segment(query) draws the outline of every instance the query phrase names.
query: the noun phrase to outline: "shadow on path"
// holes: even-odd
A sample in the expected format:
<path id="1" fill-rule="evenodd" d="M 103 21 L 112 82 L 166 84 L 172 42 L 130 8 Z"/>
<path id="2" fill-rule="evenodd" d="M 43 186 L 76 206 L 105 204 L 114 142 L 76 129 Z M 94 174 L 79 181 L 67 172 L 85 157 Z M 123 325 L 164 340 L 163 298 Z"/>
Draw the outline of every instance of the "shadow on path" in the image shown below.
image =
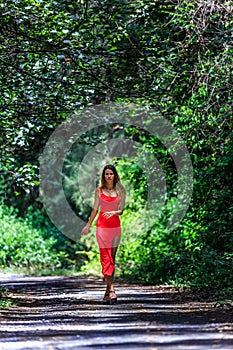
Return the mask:
<path id="1" fill-rule="evenodd" d="M 191 301 L 187 302 L 182 302 L 173 288 L 166 286 L 143 286 L 132 284 L 115 284 L 119 302 L 115 305 L 103 305 L 102 300 L 104 292 L 104 283 L 99 279 L 80 277 L 58 277 L 2 276 L 0 286 L 5 286 L 8 290 L 8 297 L 17 304 L 0 311 L 0 350 L 21 349 L 41 349 L 45 350 L 74 349 L 164 349 L 206 350 L 215 349 L 233 349 L 233 315 L 231 310 L 218 309 L 214 307 L 213 303 Z"/>

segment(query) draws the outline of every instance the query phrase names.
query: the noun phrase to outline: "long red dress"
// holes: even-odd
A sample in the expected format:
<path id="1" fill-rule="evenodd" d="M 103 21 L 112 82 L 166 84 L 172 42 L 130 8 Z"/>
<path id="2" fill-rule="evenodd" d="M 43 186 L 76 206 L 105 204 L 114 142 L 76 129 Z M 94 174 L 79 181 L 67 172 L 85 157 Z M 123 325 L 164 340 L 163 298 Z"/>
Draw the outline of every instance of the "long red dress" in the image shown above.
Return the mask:
<path id="1" fill-rule="evenodd" d="M 119 199 L 118 196 L 111 197 L 104 194 L 101 187 L 100 189 L 100 212 L 97 220 L 96 227 L 96 236 L 100 251 L 100 260 L 102 267 L 102 272 L 104 276 L 112 276 L 115 267 L 114 261 L 112 255 L 112 247 L 116 247 L 119 243 L 119 239 L 116 239 L 116 237 L 120 238 L 121 234 L 120 220 L 119 216 L 115 215 L 109 218 L 102 217 L 104 212 L 114 211 L 118 210 Z"/>

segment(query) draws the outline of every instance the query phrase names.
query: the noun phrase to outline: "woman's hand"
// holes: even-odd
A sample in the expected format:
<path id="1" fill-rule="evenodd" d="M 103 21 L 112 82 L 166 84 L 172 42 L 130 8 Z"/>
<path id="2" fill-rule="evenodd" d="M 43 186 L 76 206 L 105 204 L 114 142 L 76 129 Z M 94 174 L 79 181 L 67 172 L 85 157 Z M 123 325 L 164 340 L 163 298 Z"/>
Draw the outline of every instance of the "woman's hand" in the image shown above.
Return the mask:
<path id="1" fill-rule="evenodd" d="M 88 224 L 82 229 L 81 234 L 82 235 L 87 235 L 89 233 L 90 229 L 90 225 Z"/>
<path id="2" fill-rule="evenodd" d="M 106 212 L 102 214 L 104 218 L 105 217 L 107 219 L 108 219 L 113 216 L 115 215 L 115 211 L 110 211 L 112 212 Z"/>

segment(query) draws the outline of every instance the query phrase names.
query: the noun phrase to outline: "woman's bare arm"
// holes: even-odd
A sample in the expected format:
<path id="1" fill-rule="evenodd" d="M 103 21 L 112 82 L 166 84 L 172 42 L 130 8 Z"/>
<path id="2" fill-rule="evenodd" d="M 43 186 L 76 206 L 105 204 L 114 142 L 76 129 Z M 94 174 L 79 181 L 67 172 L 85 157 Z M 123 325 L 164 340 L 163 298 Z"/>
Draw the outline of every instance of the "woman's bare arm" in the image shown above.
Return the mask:
<path id="1" fill-rule="evenodd" d="M 84 228 L 82 229 L 81 234 L 82 235 L 87 235 L 90 229 L 90 227 L 96 216 L 98 212 L 99 206 L 99 188 L 97 188 L 95 192 L 95 196 L 93 209 L 90 216 L 88 221 Z"/>

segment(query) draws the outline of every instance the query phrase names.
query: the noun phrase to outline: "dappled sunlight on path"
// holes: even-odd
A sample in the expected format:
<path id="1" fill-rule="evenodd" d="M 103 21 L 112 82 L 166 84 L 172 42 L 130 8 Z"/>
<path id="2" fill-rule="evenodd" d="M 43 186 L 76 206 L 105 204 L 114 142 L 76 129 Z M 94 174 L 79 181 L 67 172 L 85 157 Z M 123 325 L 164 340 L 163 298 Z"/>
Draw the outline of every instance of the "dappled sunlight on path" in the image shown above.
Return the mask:
<path id="1" fill-rule="evenodd" d="M 5 286 L 8 290 L 8 298 L 16 302 L 16 305 L 0 310 L 1 317 L 0 330 L 0 350 L 21 349 L 35 349 L 52 350 L 85 348 L 100 349 L 126 349 L 181 349 L 188 350 L 233 349 L 233 326 L 232 321 L 233 315 L 231 310 L 217 309 L 212 302 L 182 301 L 176 291 L 168 286 L 143 286 L 132 284 L 115 284 L 119 302 L 115 305 L 103 305 L 102 300 L 104 292 L 104 283 L 99 279 L 80 277 L 55 277 L 1 276 L 1 286 Z"/>

